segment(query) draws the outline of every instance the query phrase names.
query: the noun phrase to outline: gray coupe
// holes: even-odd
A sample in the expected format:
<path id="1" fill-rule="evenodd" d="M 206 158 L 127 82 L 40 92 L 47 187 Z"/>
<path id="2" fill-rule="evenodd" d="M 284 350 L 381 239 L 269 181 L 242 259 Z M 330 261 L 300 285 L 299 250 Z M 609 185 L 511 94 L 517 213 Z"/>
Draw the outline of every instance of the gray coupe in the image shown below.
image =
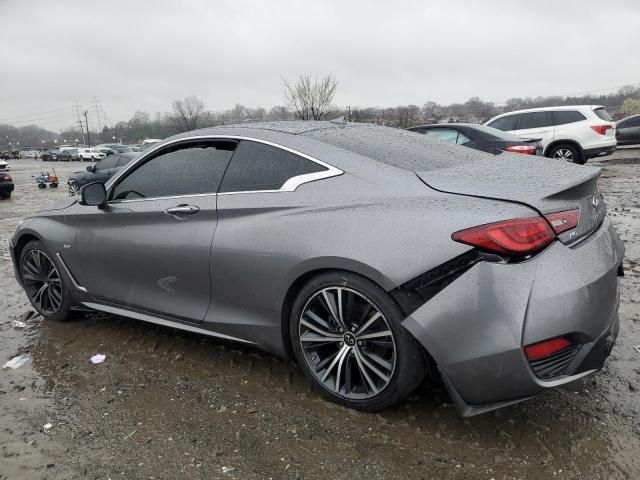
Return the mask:
<path id="1" fill-rule="evenodd" d="M 283 357 L 295 358 L 306 375 L 329 399 L 363 411 L 378 411 L 405 399 L 430 371 L 442 379 L 461 414 L 467 416 L 509 405 L 599 370 L 610 352 L 618 332 L 618 276 L 622 273 L 623 245 L 607 217 L 603 199 L 597 187 L 598 169 L 512 154 L 497 157 L 403 130 L 337 121 L 249 124 L 192 131 L 162 141 L 125 166 L 106 183 L 86 184 L 78 195 L 53 205 L 20 223 L 10 245 L 17 276 L 35 309 L 47 319 L 66 320 L 74 310 L 95 310 L 250 344 Z"/>

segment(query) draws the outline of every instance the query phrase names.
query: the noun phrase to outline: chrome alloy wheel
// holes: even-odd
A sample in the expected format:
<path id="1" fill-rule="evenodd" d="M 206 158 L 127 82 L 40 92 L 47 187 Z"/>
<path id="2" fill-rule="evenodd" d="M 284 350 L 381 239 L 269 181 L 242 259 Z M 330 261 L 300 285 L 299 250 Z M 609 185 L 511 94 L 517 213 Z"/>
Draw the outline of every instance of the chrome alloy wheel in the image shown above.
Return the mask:
<path id="1" fill-rule="evenodd" d="M 22 264 L 22 277 L 25 290 L 33 304 L 37 308 L 41 314 L 48 315 L 53 315 L 61 308 L 63 299 L 61 278 L 55 266 L 49 257 L 42 251 L 35 249 L 29 251 L 24 257 Z"/>
<path id="2" fill-rule="evenodd" d="M 394 374 L 396 362 L 396 344 L 393 333 L 387 320 L 374 303 L 362 294 L 352 289 L 342 287 L 333 286 L 317 291 L 304 306 L 299 322 L 299 340 L 305 360 L 314 377 L 328 390 L 350 400 L 359 400 L 368 399 L 377 395 L 388 386 Z"/>
<path id="3" fill-rule="evenodd" d="M 558 159 L 569 162 L 573 162 L 573 154 L 571 150 L 564 148 L 560 148 L 553 153 L 553 157 L 554 159 Z"/>
<path id="4" fill-rule="evenodd" d="M 80 188 L 78 184 L 74 181 L 69 181 L 68 184 L 69 194 L 70 196 L 74 196 L 78 195 Z"/>

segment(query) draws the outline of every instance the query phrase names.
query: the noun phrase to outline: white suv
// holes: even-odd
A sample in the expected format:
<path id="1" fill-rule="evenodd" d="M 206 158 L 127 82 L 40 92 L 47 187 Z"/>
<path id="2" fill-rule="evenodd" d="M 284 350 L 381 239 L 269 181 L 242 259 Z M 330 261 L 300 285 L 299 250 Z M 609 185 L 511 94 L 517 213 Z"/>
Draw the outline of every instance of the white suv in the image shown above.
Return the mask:
<path id="1" fill-rule="evenodd" d="M 616 148 L 616 125 L 607 111 L 603 106 L 590 105 L 548 107 L 514 111 L 497 116 L 488 121 L 485 125 L 523 137 L 539 139 L 545 156 L 580 164 L 584 164 L 589 158 L 608 155 L 614 152 Z"/>
<path id="2" fill-rule="evenodd" d="M 92 148 L 78 148 L 78 153 L 80 157 L 81 161 L 97 161 L 102 159 L 106 157 L 106 154 L 96 149 Z"/>

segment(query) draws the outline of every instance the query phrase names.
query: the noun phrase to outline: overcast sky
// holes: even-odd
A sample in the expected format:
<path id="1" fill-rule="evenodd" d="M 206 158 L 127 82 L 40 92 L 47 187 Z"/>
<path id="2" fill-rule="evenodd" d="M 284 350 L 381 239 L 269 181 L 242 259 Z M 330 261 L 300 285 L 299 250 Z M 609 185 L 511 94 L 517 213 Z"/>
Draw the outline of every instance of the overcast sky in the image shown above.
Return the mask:
<path id="1" fill-rule="evenodd" d="M 340 82 L 334 104 L 342 106 L 392 106 L 433 100 L 440 103 L 463 102 L 473 95 L 498 103 L 515 96 L 560 95 L 600 90 L 604 93 L 622 85 L 640 83 L 640 0 L 620 1 L 587 0 L 539 1 L 526 0 L 448 1 L 352 1 L 348 0 L 284 1 L 274 0 L 182 1 L 64 1 L 0 0 L 0 123 L 36 123 L 53 130 L 73 124 L 72 105 L 77 101 L 95 117 L 94 96 L 99 99 L 110 122 L 129 119 L 134 110 L 169 111 L 172 100 L 194 94 L 200 97 L 208 110 L 225 110 L 237 103 L 253 107 L 283 104 L 281 76 L 291 79 L 304 72 L 320 75 L 332 72 Z"/>

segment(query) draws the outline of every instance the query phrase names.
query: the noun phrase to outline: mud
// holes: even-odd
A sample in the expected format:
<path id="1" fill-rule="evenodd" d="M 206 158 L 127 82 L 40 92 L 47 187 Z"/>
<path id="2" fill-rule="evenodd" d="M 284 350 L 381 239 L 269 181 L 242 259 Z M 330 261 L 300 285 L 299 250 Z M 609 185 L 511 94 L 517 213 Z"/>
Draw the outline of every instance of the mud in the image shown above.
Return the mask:
<path id="1" fill-rule="evenodd" d="M 35 315 L 13 276 L 7 243 L 19 220 L 56 198 L 65 197 L 64 181 L 69 172 L 84 168 L 85 164 L 43 164 L 34 160 L 12 161 L 16 190 L 10 200 L 0 202 L 0 365 L 21 353 L 30 356 L 30 362 L 15 370 L 0 370 L 0 479 L 268 479 L 380 479 L 487 479 L 626 479 L 640 478 L 640 354 L 633 349 L 640 341 L 640 150 L 624 150 L 595 163 L 605 168 L 601 184 L 612 218 L 627 247 L 622 291 L 620 339 L 603 371 L 584 380 L 505 409 L 469 419 L 459 419 L 442 387 L 427 384 L 397 408 L 378 414 L 361 414 L 324 401 L 312 390 L 296 366 L 251 349 L 187 333 L 102 314 L 85 315 L 65 323 L 48 322 Z M 60 190 L 38 190 L 30 176 L 53 166 L 63 179 Z M 93 366 L 89 358 L 98 352 L 106 355 L 106 362 Z M 15 328 L 13 320 L 26 322 L 26 328 Z"/>

